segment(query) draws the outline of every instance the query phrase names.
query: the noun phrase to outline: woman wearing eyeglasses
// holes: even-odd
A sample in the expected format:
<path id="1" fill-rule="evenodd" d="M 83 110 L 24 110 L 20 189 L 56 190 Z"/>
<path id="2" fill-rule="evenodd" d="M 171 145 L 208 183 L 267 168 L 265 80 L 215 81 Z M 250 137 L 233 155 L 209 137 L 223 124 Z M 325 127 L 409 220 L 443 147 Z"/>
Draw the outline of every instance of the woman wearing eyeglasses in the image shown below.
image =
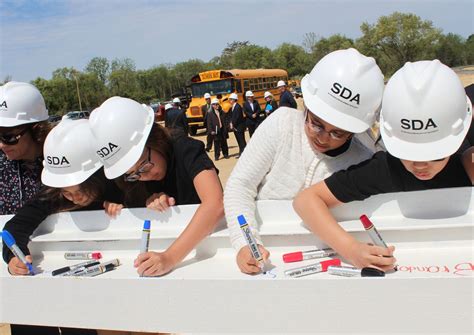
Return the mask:
<path id="1" fill-rule="evenodd" d="M 343 203 L 366 199 L 374 195 L 386 193 L 415 191 L 453 187 L 471 187 L 474 183 L 474 146 L 461 154 L 455 154 L 467 135 L 472 119 L 472 105 L 465 93 L 459 78 L 454 71 L 437 60 L 429 61 L 408 62 L 391 77 L 384 92 L 380 122 L 381 135 L 388 152 L 378 152 L 370 159 L 343 171 L 339 171 L 322 181 L 298 194 L 293 203 L 295 209 L 308 227 L 340 255 L 358 268 L 369 267 L 376 267 L 384 271 L 393 269 L 396 263 L 393 246 L 386 248 L 359 242 L 339 225 L 329 210 Z"/>
<path id="2" fill-rule="evenodd" d="M 21 208 L 17 212 L 15 216 L 5 224 L 4 229 L 10 232 L 16 240 L 18 246 L 26 255 L 30 254 L 27 246 L 30 237 L 36 229 L 46 217 L 52 214 L 65 211 L 106 209 L 107 214 L 113 217 L 119 214 L 122 207 L 121 202 L 121 192 L 113 182 L 106 179 L 102 169 L 102 165 L 95 152 L 91 139 L 92 135 L 87 120 L 64 120 L 50 131 L 45 141 L 44 150 L 45 157 L 41 180 L 44 185 L 40 191 Z M 12 254 L 10 250 L 4 244 L 3 251 L 3 257 L 8 266 L 10 273 L 14 275 L 27 275 L 28 271 L 24 264 Z"/>
<path id="3" fill-rule="evenodd" d="M 96 210 L 105 208 L 107 213 L 112 217 L 117 215 L 122 207 L 120 203 L 121 195 L 120 191 L 113 182 L 106 179 L 102 169 L 102 164 L 99 160 L 90 141 L 91 135 L 87 120 L 64 120 L 51 130 L 45 141 L 44 150 L 44 168 L 41 174 L 41 179 L 44 185 L 39 192 L 22 207 L 18 209 L 17 213 L 6 223 L 4 229 L 13 235 L 19 248 L 24 252 L 28 261 L 35 265 L 35 260 L 31 258 L 28 246 L 29 238 L 41 223 L 48 216 L 55 213 L 78 210 Z M 19 325 L 11 325 L 12 335 L 19 334 L 42 334 L 46 335 L 73 334 L 98 334 L 95 330 Z M 13 275 L 25 275 L 29 273 L 24 263 L 14 256 L 4 244 L 3 249 L 3 259 L 8 265 L 9 272 Z"/>
<path id="4" fill-rule="evenodd" d="M 41 185 L 40 176 L 42 169 L 42 150 L 44 141 L 50 128 L 47 120 L 48 116 L 43 97 L 36 87 L 30 84 L 21 82 L 9 82 L 0 87 L 0 210 L 0 215 L 13 214 L 38 192 Z"/>
<path id="5" fill-rule="evenodd" d="M 374 59 L 363 55 L 353 48 L 332 52 L 319 61 L 310 73 L 304 77 L 301 84 L 305 106 L 305 112 L 282 106 L 274 112 L 262 123 L 253 136 L 227 182 L 224 198 L 225 213 L 230 233 L 231 242 L 237 253 L 237 265 L 242 272 L 250 274 L 260 272 L 260 268 L 251 254 L 237 221 L 237 216 L 243 214 L 247 220 L 265 259 L 270 257 L 258 233 L 258 225 L 256 217 L 256 200 L 274 200 L 293 199 L 299 191 L 316 183 L 335 172 L 348 167 L 371 157 L 376 147 L 367 148 L 353 133 L 362 133 L 370 129 L 374 121 L 381 102 L 384 87 L 383 76 Z"/>
<path id="6" fill-rule="evenodd" d="M 96 149 L 103 163 L 106 177 L 110 179 L 117 179 L 125 193 L 125 206 L 143 206 L 160 211 L 164 211 L 173 205 L 200 204 L 186 228 L 176 240 L 163 252 L 149 252 L 138 255 L 135 264 L 138 273 L 144 276 L 156 276 L 168 273 L 188 255 L 199 242 L 212 232 L 223 215 L 223 193 L 217 170 L 205 151 L 203 143 L 186 136 L 170 137 L 164 128 L 153 122 L 153 111 L 146 106 L 128 98 L 112 97 L 91 113 L 89 121 L 96 141 Z"/>

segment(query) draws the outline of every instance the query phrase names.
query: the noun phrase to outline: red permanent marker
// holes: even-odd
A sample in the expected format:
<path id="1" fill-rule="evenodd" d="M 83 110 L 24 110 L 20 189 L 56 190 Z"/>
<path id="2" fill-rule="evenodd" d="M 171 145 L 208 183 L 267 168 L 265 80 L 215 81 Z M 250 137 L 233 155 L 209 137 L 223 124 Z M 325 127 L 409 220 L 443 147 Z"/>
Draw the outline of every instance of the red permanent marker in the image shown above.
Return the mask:
<path id="1" fill-rule="evenodd" d="M 387 248 L 388 247 L 373 224 L 370 220 L 366 215 L 362 215 L 361 217 L 360 215 L 360 220 L 364 226 L 365 229 L 368 233 L 374 244 L 378 246 Z"/>
<path id="2" fill-rule="evenodd" d="M 366 215 L 362 215 L 361 217 L 360 215 L 360 220 L 364 226 L 365 229 L 368 233 L 374 244 L 377 246 L 388 248 L 388 247 L 375 227 L 371 221 Z M 395 266 L 393 271 L 397 271 L 397 266 Z"/>
<path id="3" fill-rule="evenodd" d="M 283 257 L 283 261 L 286 263 L 293 262 L 297 262 L 310 259 L 329 257 L 338 254 L 333 250 L 329 248 L 325 249 L 319 249 L 307 251 L 302 251 L 284 254 Z"/>

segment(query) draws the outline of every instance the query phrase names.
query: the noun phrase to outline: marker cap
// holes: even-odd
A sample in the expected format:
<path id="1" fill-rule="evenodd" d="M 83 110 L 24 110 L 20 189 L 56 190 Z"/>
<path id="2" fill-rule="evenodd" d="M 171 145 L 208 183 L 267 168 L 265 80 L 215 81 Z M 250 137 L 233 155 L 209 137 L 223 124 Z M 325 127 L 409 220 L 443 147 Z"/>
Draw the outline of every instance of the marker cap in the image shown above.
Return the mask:
<path id="1" fill-rule="evenodd" d="M 3 230 L 2 234 L 2 238 L 5 244 L 10 248 L 15 244 L 16 244 L 14 237 L 7 231 L 5 230 Z"/>
<path id="2" fill-rule="evenodd" d="M 245 217 L 243 215 L 239 215 L 238 218 L 237 217 L 240 226 L 247 224 Z"/>
<path id="3" fill-rule="evenodd" d="M 365 214 L 360 216 L 360 220 L 362 223 L 365 229 L 370 229 L 373 224 L 368 217 Z"/>
<path id="4" fill-rule="evenodd" d="M 341 260 L 339 259 L 333 259 L 329 260 L 320 262 L 322 268 L 322 272 L 326 272 L 328 267 L 331 266 L 340 266 L 341 264 Z"/>
<path id="5" fill-rule="evenodd" d="M 298 262 L 303 260 L 303 254 L 300 250 L 300 252 L 296 252 L 284 254 L 283 257 L 283 261 L 286 263 L 294 262 Z"/>
<path id="6" fill-rule="evenodd" d="M 97 260 L 97 259 L 101 259 L 102 257 L 101 253 L 99 252 L 93 252 L 91 255 L 92 259 Z"/>
<path id="7" fill-rule="evenodd" d="M 366 267 L 361 270 L 361 276 L 364 277 L 384 277 L 386 273 L 378 269 L 369 267 Z"/>
<path id="8" fill-rule="evenodd" d="M 145 220 L 144 223 L 143 229 L 145 229 L 149 230 L 151 227 L 151 221 L 149 220 Z"/>

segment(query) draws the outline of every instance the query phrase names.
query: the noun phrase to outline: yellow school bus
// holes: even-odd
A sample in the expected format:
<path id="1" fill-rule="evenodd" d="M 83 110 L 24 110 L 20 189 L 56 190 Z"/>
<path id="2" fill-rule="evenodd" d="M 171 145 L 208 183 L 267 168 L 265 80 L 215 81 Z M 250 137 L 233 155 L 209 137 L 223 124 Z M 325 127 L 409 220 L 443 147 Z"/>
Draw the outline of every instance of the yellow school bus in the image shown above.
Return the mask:
<path id="1" fill-rule="evenodd" d="M 280 100 L 280 95 L 276 87 L 278 80 L 288 81 L 288 76 L 287 71 L 280 69 L 253 69 L 249 70 L 233 69 L 231 70 L 214 70 L 199 73 L 191 78 L 192 99 L 186 112 L 189 128 L 192 135 L 196 134 L 197 129 L 204 127 L 203 118 L 201 107 L 206 104 L 204 97 L 204 93 L 209 93 L 212 99 L 217 97 L 220 101 L 222 108 L 226 113 L 230 108 L 230 104 L 228 100 L 230 94 L 235 92 L 238 96 L 238 102 L 242 105 L 245 100 L 245 92 L 251 90 L 254 94 L 256 99 L 264 110 L 266 103 L 264 99 L 264 92 L 268 91 L 272 93 L 277 102 Z"/>

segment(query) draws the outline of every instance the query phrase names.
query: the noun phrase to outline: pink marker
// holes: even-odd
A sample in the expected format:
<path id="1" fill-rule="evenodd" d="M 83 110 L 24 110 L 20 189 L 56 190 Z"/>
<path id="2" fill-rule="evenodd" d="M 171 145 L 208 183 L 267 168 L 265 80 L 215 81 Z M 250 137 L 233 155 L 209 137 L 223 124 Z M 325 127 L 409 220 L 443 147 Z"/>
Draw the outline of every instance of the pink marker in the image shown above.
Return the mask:
<path id="1" fill-rule="evenodd" d="M 97 260 L 102 258 L 102 256 L 100 252 L 66 252 L 64 255 L 65 259 L 72 260 L 83 260 L 92 259 Z"/>
<path id="2" fill-rule="evenodd" d="M 333 250 L 329 248 L 325 249 L 319 249 L 307 251 L 302 251 L 284 254 L 283 257 L 283 261 L 286 263 L 303 261 L 304 260 L 319 258 L 329 257 L 338 254 Z"/>
<path id="3" fill-rule="evenodd" d="M 375 227 L 369 218 L 365 215 L 361 215 L 360 217 L 360 221 L 361 221 L 365 229 L 369 235 L 374 244 L 378 246 L 387 248 L 388 247 Z"/>
<path id="4" fill-rule="evenodd" d="M 316 263 L 302 267 L 292 269 L 285 271 L 285 275 L 287 276 L 296 278 L 321 272 L 326 272 L 329 266 L 338 266 L 342 265 L 340 259 L 332 259 L 330 260 L 324 261 L 317 263 Z"/>
<path id="5" fill-rule="evenodd" d="M 376 246 L 378 246 L 388 248 L 387 244 L 386 244 L 377 230 L 370 219 L 365 215 L 360 215 L 360 220 L 364 226 L 365 230 L 367 231 L 371 239 Z M 395 265 L 393 270 L 397 272 L 397 265 Z M 385 257 L 390 257 L 388 256 L 382 256 Z"/>

